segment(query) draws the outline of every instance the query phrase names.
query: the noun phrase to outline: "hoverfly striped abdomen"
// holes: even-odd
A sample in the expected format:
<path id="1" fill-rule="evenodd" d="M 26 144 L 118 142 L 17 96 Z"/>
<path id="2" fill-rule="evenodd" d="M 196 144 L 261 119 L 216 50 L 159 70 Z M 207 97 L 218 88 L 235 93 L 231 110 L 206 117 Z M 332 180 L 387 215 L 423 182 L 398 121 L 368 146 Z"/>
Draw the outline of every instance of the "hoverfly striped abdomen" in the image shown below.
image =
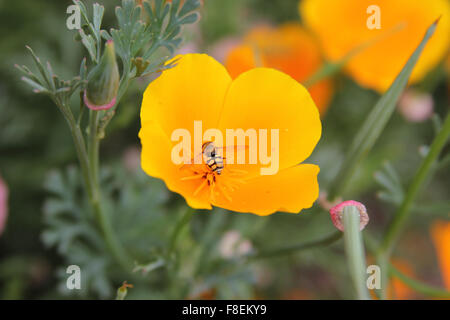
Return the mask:
<path id="1" fill-rule="evenodd" d="M 202 147 L 203 157 L 205 164 L 210 168 L 212 172 L 215 172 L 220 175 L 221 174 L 224 167 L 223 158 L 222 156 L 218 154 L 216 148 L 212 142 L 205 142 Z"/>

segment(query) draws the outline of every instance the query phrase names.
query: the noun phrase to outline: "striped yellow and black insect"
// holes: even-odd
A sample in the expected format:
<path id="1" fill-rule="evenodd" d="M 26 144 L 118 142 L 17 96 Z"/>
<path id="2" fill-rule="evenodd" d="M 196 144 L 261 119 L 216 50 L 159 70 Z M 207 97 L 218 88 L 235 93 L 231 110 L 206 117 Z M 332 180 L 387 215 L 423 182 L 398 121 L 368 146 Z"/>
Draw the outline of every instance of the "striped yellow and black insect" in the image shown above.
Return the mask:
<path id="1" fill-rule="evenodd" d="M 220 175 L 221 174 L 224 167 L 224 165 L 223 160 L 224 160 L 223 156 L 219 154 L 218 150 L 212 142 L 207 142 L 202 145 L 202 151 L 203 159 L 205 163 L 211 170 L 211 171 L 216 173 Z"/>
<path id="2" fill-rule="evenodd" d="M 247 148 L 245 146 L 233 147 L 234 146 L 222 147 L 217 147 L 212 141 L 203 143 L 202 148 L 202 152 L 193 158 L 193 164 L 186 164 L 181 166 L 180 169 L 187 169 L 191 171 L 193 175 L 183 177 L 180 179 L 184 181 L 201 179 L 203 180 L 198 186 L 194 192 L 194 196 L 206 187 L 211 187 L 209 192 L 211 199 L 215 198 L 215 190 L 219 191 L 231 202 L 231 198 L 228 192 L 232 191 L 236 188 L 236 184 L 244 183 L 236 177 L 232 176 L 238 176 L 248 173 L 245 171 L 234 169 L 229 169 L 230 176 L 219 185 L 216 184 L 218 176 L 221 175 L 224 168 L 224 160 L 226 159 L 223 155 L 223 150 L 235 149 L 239 150 Z M 198 160 L 203 159 L 203 162 Z"/>

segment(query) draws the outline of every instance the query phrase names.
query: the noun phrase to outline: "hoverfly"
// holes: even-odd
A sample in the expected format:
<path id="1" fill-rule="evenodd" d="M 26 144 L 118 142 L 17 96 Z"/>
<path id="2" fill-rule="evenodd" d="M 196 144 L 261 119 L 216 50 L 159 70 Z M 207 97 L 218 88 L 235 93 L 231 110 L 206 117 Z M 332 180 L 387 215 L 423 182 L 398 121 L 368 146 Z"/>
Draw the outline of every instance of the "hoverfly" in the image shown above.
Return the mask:
<path id="1" fill-rule="evenodd" d="M 214 142 L 207 142 L 202 145 L 202 153 L 203 159 L 205 163 L 212 171 L 213 172 L 215 172 L 220 175 L 221 174 L 224 167 L 223 159 L 224 160 L 223 154 L 221 155 L 220 156 L 218 148 L 212 143 Z"/>
<path id="2" fill-rule="evenodd" d="M 236 146 L 238 147 L 230 146 L 218 147 L 211 140 L 202 144 L 202 152 L 196 155 L 191 161 L 191 163 L 196 164 L 200 163 L 199 159 L 203 159 L 203 163 L 208 167 L 210 172 L 219 175 L 221 175 L 224 168 L 224 162 L 225 158 L 224 153 L 228 150 L 233 149 L 240 150 L 248 148 L 247 146 Z M 182 168 L 184 168 L 188 165 L 183 165 Z"/>
<path id="3" fill-rule="evenodd" d="M 180 169 L 189 169 L 194 175 L 183 177 L 182 180 L 188 180 L 203 179 L 203 181 L 194 192 L 194 195 L 198 194 L 201 190 L 207 186 L 211 186 L 210 191 L 210 196 L 213 200 L 215 196 L 214 188 L 218 188 L 230 202 L 231 198 L 228 194 L 227 188 L 231 191 L 235 190 L 235 185 L 244 182 L 240 180 L 232 177 L 237 175 L 240 176 L 246 174 L 246 171 L 235 169 L 230 169 L 230 176 L 220 185 L 216 187 L 216 178 L 221 175 L 224 169 L 224 160 L 227 159 L 223 156 L 224 150 L 228 150 L 231 148 L 239 150 L 249 148 L 246 146 L 241 146 L 233 147 L 235 146 L 218 147 L 211 140 L 202 144 L 202 152 L 195 156 L 192 160 L 193 165 L 186 164 L 182 165 Z M 203 162 L 199 161 L 203 158 Z M 198 163 L 201 163 L 199 168 Z"/>

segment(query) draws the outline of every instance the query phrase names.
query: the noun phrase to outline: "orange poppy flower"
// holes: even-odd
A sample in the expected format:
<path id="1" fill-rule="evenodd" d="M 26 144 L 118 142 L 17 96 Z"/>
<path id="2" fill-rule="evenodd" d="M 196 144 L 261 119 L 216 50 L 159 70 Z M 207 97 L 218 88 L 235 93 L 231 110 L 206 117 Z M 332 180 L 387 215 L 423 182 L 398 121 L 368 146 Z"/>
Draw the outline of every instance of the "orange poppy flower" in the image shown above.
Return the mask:
<path id="1" fill-rule="evenodd" d="M 163 179 L 169 189 L 182 195 L 191 207 L 199 209 L 211 209 L 212 205 L 235 211 L 267 215 L 277 211 L 297 213 L 304 208 L 309 208 L 317 198 L 319 190 L 317 180 L 318 166 L 310 164 L 299 164 L 310 155 L 321 136 L 321 125 L 319 113 L 307 90 L 295 80 L 279 71 L 266 68 L 256 68 L 242 74 L 233 80 L 223 66 L 211 57 L 203 54 L 188 54 L 176 57 L 178 65 L 166 71 L 148 86 L 144 94 L 141 112 L 141 129 L 139 134 L 142 145 L 141 163 L 143 169 L 148 175 Z M 173 149 L 177 144 L 172 140 L 175 130 L 180 129 L 186 130 L 195 137 L 195 121 L 201 121 L 203 131 L 214 129 L 222 133 L 231 130 L 271 129 L 279 131 L 278 157 L 279 161 L 278 172 L 272 175 L 261 175 L 262 163 L 248 164 L 249 152 L 245 152 L 245 164 L 231 164 L 229 159 L 223 159 L 223 170 L 216 170 L 204 163 L 198 164 L 175 164 L 172 155 Z M 190 153 L 193 157 L 197 157 L 191 142 Z M 246 138 L 245 148 L 251 146 Z"/>
<path id="2" fill-rule="evenodd" d="M 433 242 L 435 247 L 439 262 L 442 275 L 446 288 L 450 290 L 450 222 L 446 221 L 436 221 L 431 227 L 431 233 Z"/>
<path id="3" fill-rule="evenodd" d="M 289 23 L 277 28 L 266 26 L 257 27 L 250 31 L 239 46 L 237 46 L 230 51 L 225 61 L 225 65 L 233 78 L 248 70 L 259 66 L 273 68 L 284 72 L 300 82 L 305 81 L 317 71 L 322 66 L 323 62 L 318 45 L 314 38 L 303 29 L 299 24 Z M 309 91 L 321 114 L 324 113 L 330 101 L 332 93 L 332 83 L 329 79 L 325 79 L 309 87 Z"/>
<path id="4" fill-rule="evenodd" d="M 449 46 L 450 22 L 450 5 L 448 0 L 376 0 L 302 0 L 300 4 L 300 12 L 305 23 L 318 37 L 327 59 L 334 61 L 341 59 L 348 53 L 359 46 L 373 40 L 371 44 L 356 55 L 349 61 L 346 67 L 349 74 L 361 85 L 382 92 L 388 88 L 402 68 L 429 26 L 438 18 L 442 16 L 435 33 L 426 46 L 410 78 L 411 84 L 419 81 L 444 58 Z M 369 7 L 374 5 L 378 8 L 371 9 Z"/>

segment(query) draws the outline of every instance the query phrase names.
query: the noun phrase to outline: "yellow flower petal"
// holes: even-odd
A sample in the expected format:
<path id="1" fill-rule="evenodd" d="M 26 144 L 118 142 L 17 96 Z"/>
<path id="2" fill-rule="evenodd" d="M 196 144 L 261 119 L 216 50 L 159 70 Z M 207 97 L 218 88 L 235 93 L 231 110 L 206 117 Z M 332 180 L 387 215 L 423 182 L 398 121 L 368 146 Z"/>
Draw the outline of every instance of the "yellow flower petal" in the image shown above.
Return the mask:
<path id="1" fill-rule="evenodd" d="M 141 112 L 141 119 L 143 127 L 147 121 L 153 121 L 159 124 L 162 129 L 170 138 L 172 133 L 175 129 L 184 128 L 193 132 L 194 120 L 202 120 L 204 130 L 212 127 L 216 127 L 223 104 L 225 94 L 232 81 L 226 69 L 219 63 L 208 55 L 202 54 L 189 54 L 175 57 L 176 66 L 163 72 L 161 76 L 150 84 L 144 94 Z"/>
<path id="2" fill-rule="evenodd" d="M 195 191 L 198 187 L 198 180 L 191 180 L 185 181 L 181 179 L 186 177 L 186 172 L 181 169 L 179 165 L 175 165 L 171 159 L 171 152 L 173 145 L 163 130 L 154 122 L 147 121 L 139 133 L 142 144 L 141 165 L 144 171 L 149 175 L 158 178 L 163 179 L 169 190 L 176 192 L 182 195 L 190 206 L 196 209 L 212 209 L 209 200 L 209 196 L 206 192 L 202 192 L 194 196 Z"/>
<path id="3" fill-rule="evenodd" d="M 319 189 L 317 178 L 319 171 L 319 167 L 315 165 L 306 164 L 302 164 L 291 168 L 284 169 L 275 175 L 261 176 L 248 181 L 233 192 L 228 193 L 231 201 L 222 195 L 218 196 L 213 203 L 214 205 L 238 212 L 248 212 L 263 216 L 279 211 L 293 213 L 297 213 L 304 209 L 311 207 L 314 202 L 318 197 Z"/>
<path id="4" fill-rule="evenodd" d="M 260 68 L 244 73 L 232 82 L 228 75 L 213 59 L 203 55 L 187 55 L 181 57 L 179 64 L 149 85 L 144 96 L 141 113 L 142 127 L 139 134 L 142 144 L 142 168 L 147 174 L 164 180 L 169 189 L 182 195 L 191 207 L 210 209 L 212 203 L 236 211 L 251 212 L 258 214 L 267 214 L 280 210 L 295 212 L 312 205 L 318 194 L 317 175 L 319 168 L 312 165 L 302 165 L 289 169 L 281 170 L 296 165 L 309 156 L 321 135 L 321 124 L 317 109 L 305 88 L 288 76 L 276 70 Z M 175 164 L 172 160 L 173 147 L 179 143 L 170 141 L 174 129 L 187 129 L 193 138 L 193 124 L 195 120 L 203 120 L 203 134 L 206 129 L 218 128 L 226 138 L 226 129 L 256 129 L 267 129 L 269 141 L 272 129 L 279 129 L 280 153 L 279 173 L 269 176 L 260 176 L 261 165 L 227 165 L 227 158 L 222 172 L 213 170 L 205 164 Z M 268 195 L 265 200 L 256 206 L 244 198 L 250 196 L 256 201 L 259 191 Z M 301 195 L 283 190 L 290 187 Z M 230 193 L 237 200 L 231 200 Z M 192 80 L 188 82 L 190 73 Z"/>
<path id="5" fill-rule="evenodd" d="M 379 39 L 349 61 L 346 68 L 349 74 L 362 85 L 383 92 L 388 88 L 420 41 L 428 27 L 438 18 L 442 16 L 435 33 L 426 46 L 410 78 L 411 84 L 419 81 L 443 59 L 449 47 L 450 21 L 450 5 L 448 0 L 434 0 L 430 1 L 414 0 L 303 0 L 300 4 L 300 12 L 306 25 L 317 35 L 324 50 L 326 57 L 332 61 L 339 60 L 353 49 L 373 39 Z M 365 12 L 370 5 L 377 5 L 380 9 L 381 29 L 368 29 L 366 20 L 372 15 Z M 393 32 L 396 28 L 400 31 Z"/>
<path id="6" fill-rule="evenodd" d="M 258 133 L 260 129 L 267 129 L 268 151 L 272 148 L 270 143 L 272 128 L 279 131 L 279 169 L 291 167 L 302 162 L 310 155 L 320 138 L 321 134 L 321 125 L 319 113 L 307 90 L 296 81 L 287 75 L 274 69 L 256 68 L 242 74 L 234 80 L 227 94 L 219 126 L 221 130 L 241 128 L 245 131 L 255 129 Z M 249 175 L 259 175 L 261 164 L 249 164 L 248 153 L 246 149 L 246 165 L 228 164 L 231 168 L 248 171 Z"/>

